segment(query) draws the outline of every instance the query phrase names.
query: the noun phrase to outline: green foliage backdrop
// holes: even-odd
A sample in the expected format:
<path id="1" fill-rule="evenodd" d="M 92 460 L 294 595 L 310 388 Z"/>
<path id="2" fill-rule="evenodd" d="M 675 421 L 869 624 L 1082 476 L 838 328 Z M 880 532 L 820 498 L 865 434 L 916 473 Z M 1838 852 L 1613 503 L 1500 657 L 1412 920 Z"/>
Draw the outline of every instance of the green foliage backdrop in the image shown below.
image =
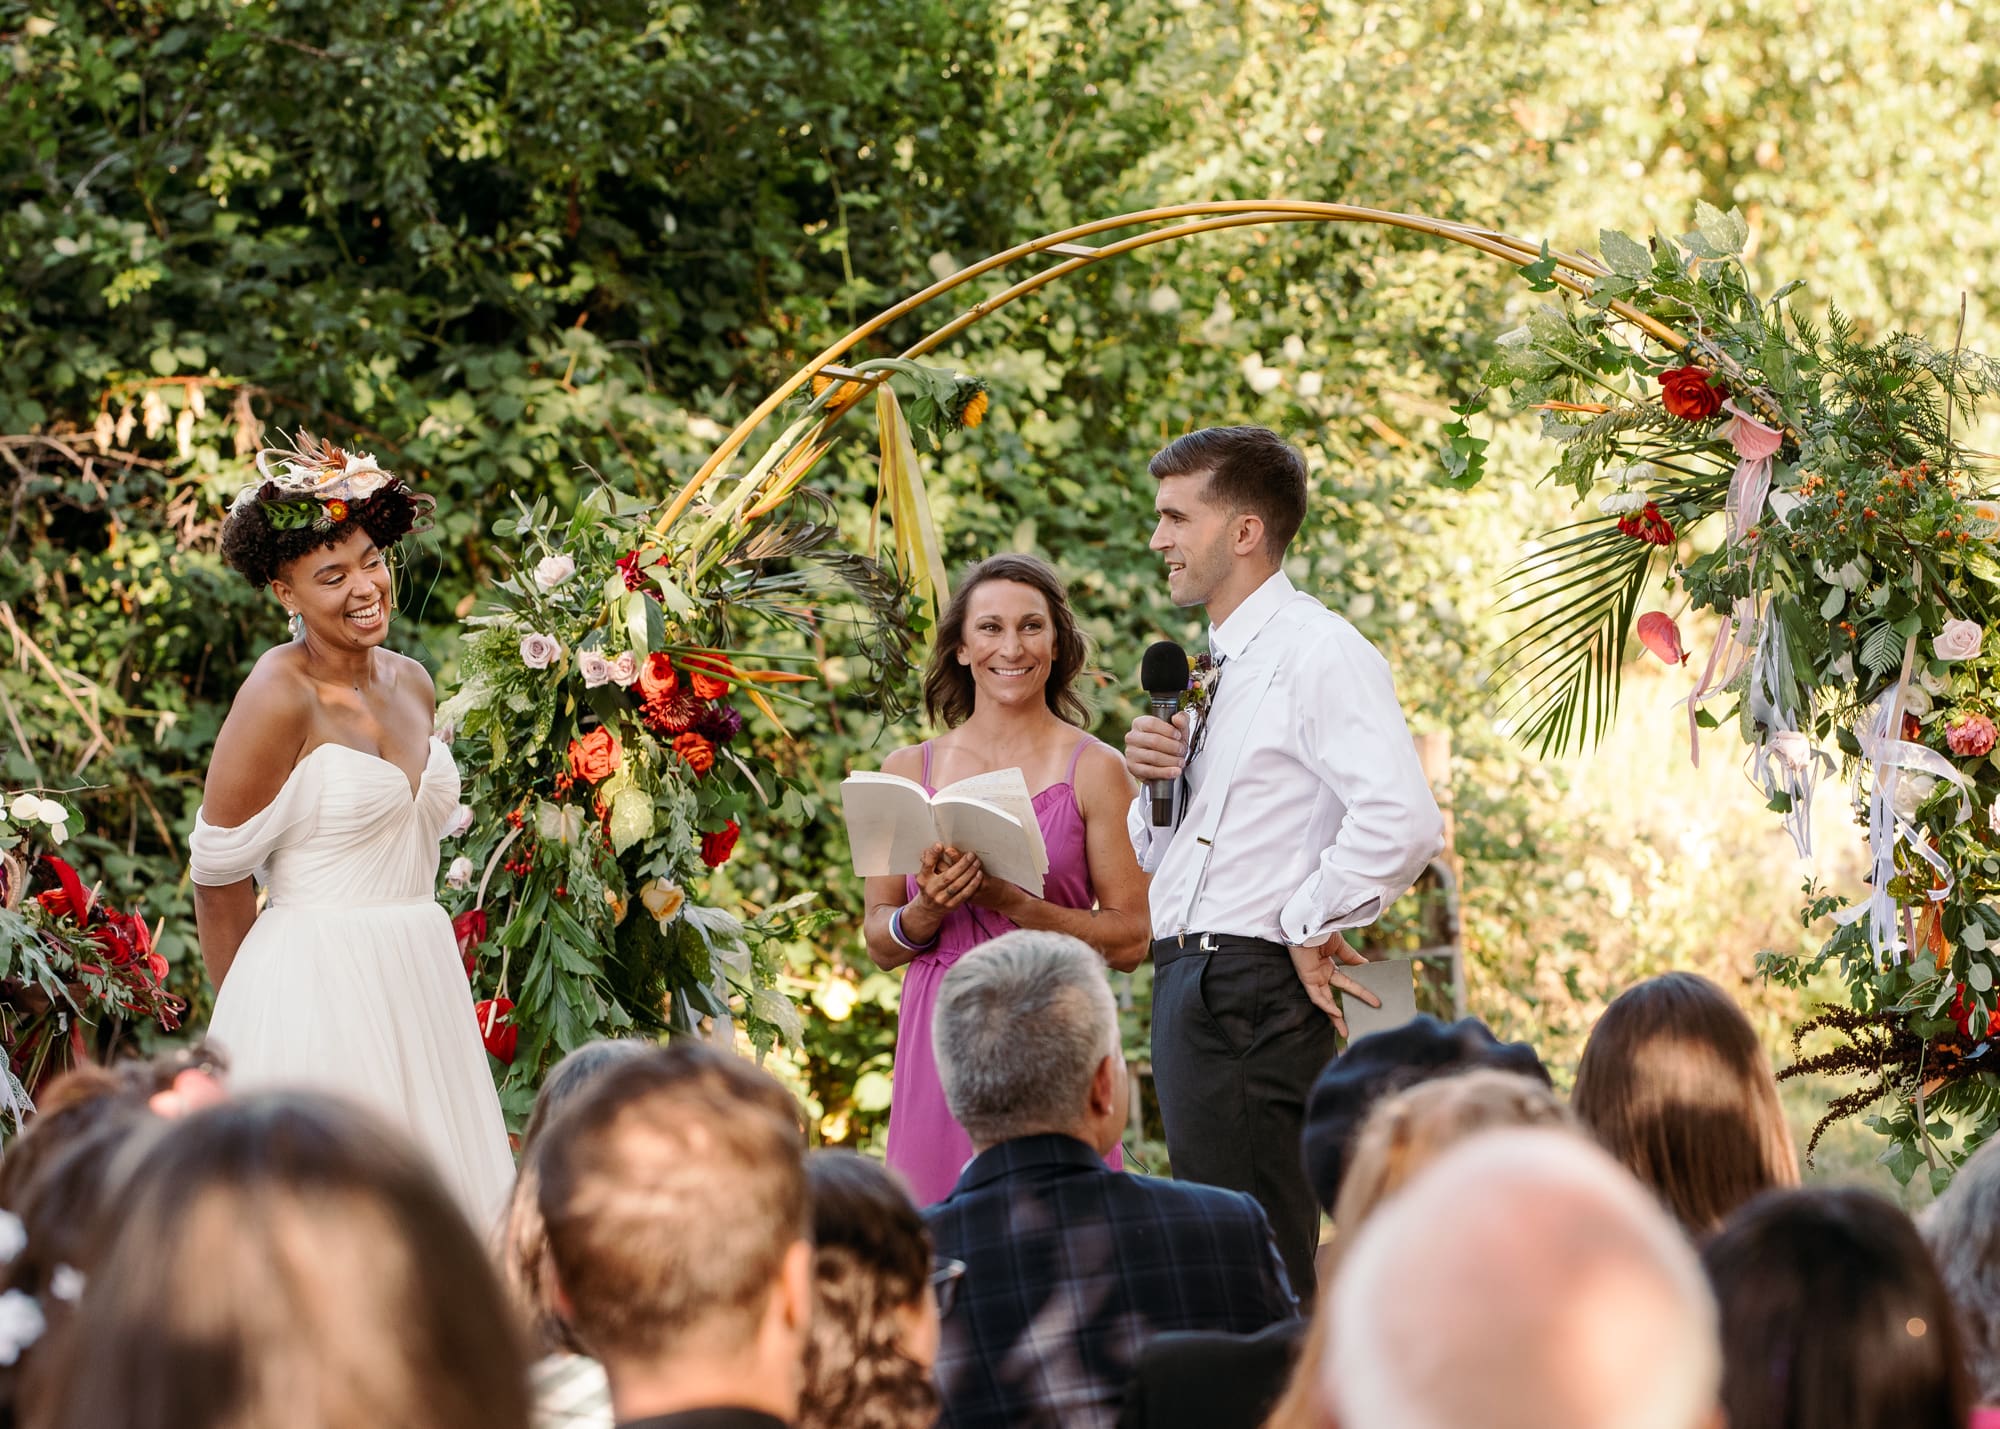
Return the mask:
<path id="1" fill-rule="evenodd" d="M 1992 349 L 2000 237 L 1986 209 L 2000 125 L 1993 24 L 1965 5 L 1891 9 L 1867 0 L 1649 0 L 1572 9 L 1494 0 L 985 3 L 517 3 L 0 0 L 0 595 L 110 741 L 107 749 L 32 658 L 0 670 L 12 715 L 0 778 L 81 789 L 82 856 L 156 919 L 182 991 L 199 992 L 182 864 L 208 746 L 239 677 L 281 627 L 269 599 L 236 586 L 213 554 L 214 526 L 263 425 L 299 423 L 375 451 L 440 498 L 437 536 L 406 563 L 399 639 L 455 684 L 456 616 L 490 572 L 489 529 L 515 493 L 572 500 L 587 468 L 634 494 L 662 496 L 767 388 L 830 337 L 941 271 L 1065 224 L 1162 202 L 1289 195 L 1400 208 L 1583 242 L 1600 227 L 1679 229 L 1696 198 L 1746 209 L 1757 246 L 1873 328 L 1945 328 L 1969 295 L 1968 343 Z M 1500 634 L 1492 583 L 1554 507 L 1519 480 L 1460 495 L 1439 479 L 1438 428 L 1473 390 L 1489 343 L 1532 299 L 1500 273 L 1406 235 L 1347 229 L 1226 233 L 1102 266 L 976 327 L 948 354 L 995 383 L 994 414 L 933 465 L 932 489 L 953 562 L 1007 547 L 1043 550 L 1066 571 L 1103 658 L 1101 733 L 1116 740 L 1130 711 L 1128 652 L 1158 632 L 1192 642 L 1199 629 L 1160 600 L 1142 461 L 1186 426 L 1259 419 L 1298 434 L 1321 483 L 1294 570 L 1389 653 L 1416 728 L 1451 730 L 1475 1008 L 1564 1061 L 1604 998 L 1636 972 L 1687 961 L 1745 978 L 1761 925 L 1677 890 L 1674 850 L 1594 797 L 1606 771 L 1532 765 L 1508 745 L 1484 682 Z M 775 903 L 803 876 L 849 917 L 792 952 L 797 989 L 814 1004 L 800 1075 L 829 1138 L 865 1139 L 881 1121 L 896 982 L 869 969 L 851 919 L 860 895 L 819 806 L 796 828 L 767 825 L 722 876 L 747 903 Z M 842 696 L 852 653 L 825 650 L 832 699 L 783 758 L 820 789 L 909 736 Z M 866 525 L 867 463 L 855 437 L 821 469 L 857 535 Z M 1490 458 L 1498 475 L 1538 471 L 1525 435 L 1501 426 Z M 1594 869 L 1608 862 L 1652 916 L 1619 918 Z"/>

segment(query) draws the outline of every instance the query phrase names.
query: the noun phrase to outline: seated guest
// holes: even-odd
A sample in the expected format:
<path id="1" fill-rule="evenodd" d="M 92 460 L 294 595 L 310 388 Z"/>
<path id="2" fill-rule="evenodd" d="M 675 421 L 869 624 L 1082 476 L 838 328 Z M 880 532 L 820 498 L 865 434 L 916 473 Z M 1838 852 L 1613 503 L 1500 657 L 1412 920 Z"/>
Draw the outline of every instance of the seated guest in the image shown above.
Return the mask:
<path id="1" fill-rule="evenodd" d="M 1347 1170 L 1334 1211 L 1334 1234 L 1325 1256 L 1323 1283 L 1331 1282 L 1344 1248 L 1352 1245 L 1364 1223 L 1393 1193 L 1449 1149 L 1479 1132 L 1524 1127 L 1571 1129 L 1574 1123 L 1545 1080 L 1482 1068 L 1420 1082 L 1378 1103 L 1346 1151 Z M 1323 1298 L 1290 1380 L 1270 1417 L 1260 1421 L 1267 1429 L 1320 1429 L 1321 1369 L 1330 1316 Z"/>
<path id="2" fill-rule="evenodd" d="M 1972 1403 L 1953 1306 L 1925 1247 L 1906 1215 L 1890 1203 L 1859 1189 L 1811 1189 L 1769 1193 L 1741 1208 L 1702 1252 L 1720 1310 L 1724 1356 L 1723 1403 L 1730 1425 L 1748 1429 L 1769 1425 L 1792 1429 L 1965 1429 Z"/>
<path id="3" fill-rule="evenodd" d="M 1654 1199 L 1611 1160 L 1579 1137 L 1552 1130 L 1508 1130 L 1480 1134 L 1443 1154 L 1376 1210 L 1342 1253 L 1330 1299 L 1329 1339 L 1322 1368 L 1323 1409 L 1340 1429 L 1720 1429 L 1717 1400 L 1720 1372 L 1714 1305 L 1694 1252 Z M 1762 1429 L 1785 1421 L 1746 1420 L 1738 1429 Z"/>
<path id="4" fill-rule="evenodd" d="M 1295 1304 L 1262 1209 L 1245 1193 L 1110 1172 L 1100 1158 L 1120 1139 L 1128 1096 L 1114 1004 L 1100 957 L 1081 941 L 1048 931 L 1005 933 L 965 956 L 942 980 L 932 1034 L 951 1113 L 971 1136 L 977 1152 L 948 1198 L 926 1212 L 938 1252 L 966 1266 L 953 1309 L 945 1316 L 938 1371 L 946 1427 L 1051 1426 L 1084 1429 L 1114 1425 L 1137 1353 L 1156 1333 L 1178 1330 L 1254 1331 L 1295 1316 Z"/>
<path id="5" fill-rule="evenodd" d="M 1698 975 L 1678 971 L 1644 981 L 1615 998 L 1592 1030 L 1579 1065 L 1570 1104 L 1578 1119 L 1619 1162 L 1656 1193 L 1693 1237 L 1707 1236 L 1742 1203 L 1765 1190 L 1798 1185 L 1798 1162 L 1766 1055 L 1746 1017 L 1719 987 Z"/>
<path id="6" fill-rule="evenodd" d="M 557 1290 L 578 1343 L 604 1366 L 618 1425 L 637 1429 L 777 1429 L 797 1413 L 812 1288 L 812 1260 L 801 1132 L 796 1104 L 776 1081 L 744 1059 L 699 1044 L 681 1042 L 618 1061 L 548 1123 L 539 1151 L 540 1203 Z"/>
<path id="7" fill-rule="evenodd" d="M 519 1166 L 500 1229 L 499 1261 L 502 1276 L 529 1331 L 535 1363 L 532 1378 L 537 1429 L 609 1429 L 613 1422 L 608 1386 L 602 1367 L 582 1350 L 562 1313 L 548 1266 L 547 1238 L 539 1207 L 538 1156 L 543 1135 L 553 1117 L 623 1058 L 645 1054 L 654 1044 L 636 1040 L 598 1040 L 571 1051 L 550 1069 L 537 1095 L 519 1149 Z"/>
<path id="8" fill-rule="evenodd" d="M 804 1385 L 798 1418 L 799 1429 L 930 1429 L 937 1419 L 938 1397 L 930 1377 L 939 1342 L 939 1313 L 930 1236 L 904 1182 L 883 1164 L 849 1151 L 823 1150 L 809 1154 L 805 1166 L 813 1215 L 815 1308 L 804 1360 Z"/>
<path id="9" fill-rule="evenodd" d="M 2000 1406 L 2000 1141 L 1988 1141 L 1959 1168 L 1948 1189 L 1919 1216 L 1918 1225 L 1957 1312 L 1973 1394 L 1983 1406 Z M 1975 1410 L 1974 1429 L 2000 1429 L 2000 1408 Z"/>
<path id="10" fill-rule="evenodd" d="M 513 1317 L 480 1240 L 425 1159 L 386 1123 L 352 1104 L 314 1094 L 262 1094 L 195 1112 L 164 1130 L 107 1219 L 108 1244 L 85 1280 L 74 1316 L 51 1348 L 54 1404 L 29 1419 L 45 1429 L 156 1425 L 188 1429 L 335 1429 L 339 1426 L 407 1425 L 430 1429 L 526 1429 L 529 1417 L 525 1359 Z"/>
<path id="11" fill-rule="evenodd" d="M 1332 1212 L 1359 1129 L 1378 1103 L 1399 1089 L 1479 1067 L 1496 1067 L 1532 1080 L 1542 1093 L 1503 1077 L 1498 1085 L 1512 1089 L 1505 1098 L 1467 1098 L 1465 1113 L 1454 1122 L 1452 1140 L 1484 1125 L 1540 1124 L 1549 1117 L 1516 1110 L 1516 1104 L 1538 1103 L 1562 1119 L 1548 1093 L 1549 1077 L 1534 1050 L 1525 1044 L 1499 1042 L 1480 1021 L 1468 1017 L 1447 1025 L 1426 1014 L 1405 1025 L 1359 1038 L 1321 1073 L 1311 1092 L 1301 1140 L 1306 1173 L 1323 1210 Z M 1317 1351 L 1294 1367 L 1308 1330 L 1302 1321 L 1287 1321 L 1249 1337 L 1191 1332 L 1162 1335 L 1142 1352 L 1120 1423 L 1132 1428 L 1183 1423 L 1217 1429 L 1250 1428 L 1267 1423 L 1310 1427 L 1318 1424 Z M 1413 1155 L 1399 1158 L 1400 1176 L 1411 1174 L 1421 1161 Z M 1331 1278 L 1328 1250 L 1321 1250 L 1320 1283 Z M 1448 1143 L 1443 1128 L 1437 1129 L 1429 1155 Z M 1393 1186 L 1384 1186 L 1367 1203 L 1369 1207 Z"/>

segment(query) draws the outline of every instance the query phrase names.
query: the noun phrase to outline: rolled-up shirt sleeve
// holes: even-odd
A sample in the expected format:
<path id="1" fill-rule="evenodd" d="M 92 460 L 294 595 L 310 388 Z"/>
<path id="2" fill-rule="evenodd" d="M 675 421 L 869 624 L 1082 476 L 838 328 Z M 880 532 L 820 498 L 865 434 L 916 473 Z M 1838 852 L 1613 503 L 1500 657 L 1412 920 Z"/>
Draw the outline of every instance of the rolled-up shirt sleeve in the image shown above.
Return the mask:
<path id="1" fill-rule="evenodd" d="M 1366 925 L 1411 886 L 1442 847 L 1443 822 L 1406 725 L 1386 660 L 1344 622 L 1326 657 L 1312 665 L 1313 688 L 1302 692 L 1297 755 L 1341 804 L 1343 812 L 1333 843 L 1321 851 L 1315 871 L 1288 897 L 1279 915 L 1288 942 L 1303 946 L 1317 945 L 1339 929 Z"/>

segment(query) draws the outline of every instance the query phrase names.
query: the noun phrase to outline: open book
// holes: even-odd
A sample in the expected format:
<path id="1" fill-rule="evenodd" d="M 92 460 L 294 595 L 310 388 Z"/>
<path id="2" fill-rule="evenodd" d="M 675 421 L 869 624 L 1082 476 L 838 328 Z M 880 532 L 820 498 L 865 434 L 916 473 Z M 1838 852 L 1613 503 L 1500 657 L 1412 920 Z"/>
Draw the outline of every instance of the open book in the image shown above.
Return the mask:
<path id="1" fill-rule="evenodd" d="M 987 875 L 1012 882 L 1039 898 L 1050 863 L 1024 775 L 1018 766 L 977 776 L 947 786 L 930 796 L 917 781 L 881 772 L 857 771 L 842 783 L 843 804 L 856 874 L 865 877 L 918 873 L 923 851 L 937 842 L 977 854 Z"/>

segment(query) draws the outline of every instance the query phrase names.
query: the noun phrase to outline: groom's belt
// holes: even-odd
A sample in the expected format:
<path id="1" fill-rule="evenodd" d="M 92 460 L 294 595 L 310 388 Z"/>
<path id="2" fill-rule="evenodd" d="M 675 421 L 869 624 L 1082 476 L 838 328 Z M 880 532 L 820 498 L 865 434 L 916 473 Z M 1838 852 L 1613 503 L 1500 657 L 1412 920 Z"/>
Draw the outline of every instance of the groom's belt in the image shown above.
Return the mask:
<path id="1" fill-rule="evenodd" d="M 1242 935 L 1218 933 L 1191 932 L 1152 941 L 1151 952 L 1156 971 L 1183 958 L 1200 954 L 1242 954 L 1266 956 L 1289 956 L 1289 950 L 1286 945 L 1269 940 Z"/>

